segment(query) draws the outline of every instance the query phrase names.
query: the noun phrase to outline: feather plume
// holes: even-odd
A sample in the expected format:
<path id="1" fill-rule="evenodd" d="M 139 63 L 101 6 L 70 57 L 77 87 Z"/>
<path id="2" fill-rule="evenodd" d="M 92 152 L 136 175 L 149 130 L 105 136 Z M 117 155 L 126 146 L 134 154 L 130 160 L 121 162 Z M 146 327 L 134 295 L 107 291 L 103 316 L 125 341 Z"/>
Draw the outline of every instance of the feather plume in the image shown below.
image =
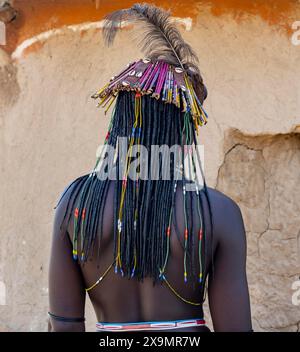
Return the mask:
<path id="1" fill-rule="evenodd" d="M 145 56 L 153 60 L 163 60 L 170 64 L 182 67 L 192 79 L 193 84 L 200 97 L 204 96 L 205 87 L 197 64 L 199 60 L 195 52 L 189 44 L 185 42 L 176 26 L 170 21 L 170 12 L 146 3 L 136 3 L 130 8 L 118 10 L 106 15 L 105 18 L 103 33 L 105 42 L 109 46 L 113 43 L 116 33 L 120 27 L 122 21 L 128 21 L 138 25 L 140 30 L 138 33 L 140 39 L 138 43 Z"/>

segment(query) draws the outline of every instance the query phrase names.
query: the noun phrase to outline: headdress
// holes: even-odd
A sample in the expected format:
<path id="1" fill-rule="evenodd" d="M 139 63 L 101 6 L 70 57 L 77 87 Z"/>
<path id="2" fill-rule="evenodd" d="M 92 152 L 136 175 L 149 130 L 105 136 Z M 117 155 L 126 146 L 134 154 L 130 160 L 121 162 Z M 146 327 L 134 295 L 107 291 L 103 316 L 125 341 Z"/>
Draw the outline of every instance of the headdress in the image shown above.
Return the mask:
<path id="1" fill-rule="evenodd" d="M 147 276 L 162 280 L 175 292 L 171 285 L 167 280 L 165 272 L 170 252 L 170 240 L 173 223 L 179 240 L 175 209 L 178 180 L 175 172 L 171 173 L 170 181 L 161 180 L 151 181 L 140 179 L 141 170 L 137 171 L 138 177 L 134 181 L 128 177 L 130 160 L 133 146 L 145 145 L 149 147 L 154 144 L 180 145 L 183 158 L 187 154 L 183 144 L 196 147 L 198 127 L 206 124 L 208 117 L 202 105 L 207 93 L 197 66 L 198 59 L 191 46 L 184 41 L 180 33 L 171 21 L 169 12 L 148 4 L 135 4 L 131 8 L 116 11 L 106 16 L 103 32 L 105 40 L 108 45 L 112 44 L 117 30 L 123 21 L 132 21 L 138 26 L 142 39 L 140 43 L 146 58 L 130 63 L 91 97 L 99 100 L 99 106 L 105 107 L 105 114 L 115 101 L 110 125 L 105 140 L 105 146 L 91 173 L 76 180 L 72 192 L 75 200 L 71 207 L 74 220 L 73 251 L 74 260 L 86 261 L 98 233 L 100 245 L 101 240 L 104 205 L 110 180 L 102 181 L 97 173 L 107 171 L 107 166 L 102 163 L 108 146 L 116 147 L 120 136 L 127 136 L 130 142 L 126 152 L 126 159 L 120 181 L 116 181 L 114 204 L 114 242 L 115 246 L 113 264 L 115 271 L 129 278 L 136 277 L 140 280 Z M 205 257 L 205 224 L 203 220 L 203 207 L 196 167 L 201 165 L 198 151 L 195 147 L 189 158 L 189 168 L 193 175 L 190 181 L 183 179 L 184 222 L 185 226 L 182 245 L 184 253 L 183 278 L 187 283 L 189 274 L 188 269 L 198 277 L 201 286 L 203 282 Z M 188 183 L 195 184 L 196 200 L 196 209 L 192 205 L 191 196 L 187 190 Z M 197 239 L 194 235 L 193 213 L 199 216 L 199 226 Z M 198 267 L 193 254 L 196 243 L 198 244 Z M 120 153 L 118 147 L 115 157 L 117 168 L 120 163 Z M 179 167 L 184 175 L 186 170 L 183 161 Z M 203 176 L 204 189 L 206 193 L 206 184 Z M 177 166 L 174 160 L 173 165 Z"/>
<path id="2" fill-rule="evenodd" d="M 106 112 L 120 91 L 120 90 L 135 91 L 143 95 L 148 94 L 152 97 L 167 103 L 172 103 L 182 110 L 190 112 L 194 120 L 195 130 L 199 126 L 207 123 L 207 115 L 203 108 L 202 104 L 208 94 L 197 66 L 198 58 L 191 46 L 184 41 L 180 33 L 170 20 L 170 13 L 152 5 L 146 4 L 135 4 L 130 8 L 116 11 L 106 17 L 103 33 L 107 45 L 111 45 L 123 20 L 132 21 L 139 26 L 142 38 L 139 43 L 146 58 L 128 64 L 119 74 L 115 76 L 101 89 L 92 96 L 100 99 L 99 105 L 106 106 Z"/>

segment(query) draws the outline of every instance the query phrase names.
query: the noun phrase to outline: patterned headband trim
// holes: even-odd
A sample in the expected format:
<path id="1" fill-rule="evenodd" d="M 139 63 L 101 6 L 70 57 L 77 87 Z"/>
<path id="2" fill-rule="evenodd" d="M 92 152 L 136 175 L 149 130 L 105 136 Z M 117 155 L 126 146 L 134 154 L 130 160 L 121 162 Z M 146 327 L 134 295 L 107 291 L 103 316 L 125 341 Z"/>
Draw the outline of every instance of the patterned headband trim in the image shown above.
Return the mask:
<path id="1" fill-rule="evenodd" d="M 195 130 L 197 131 L 198 127 L 206 124 L 208 116 L 203 107 L 194 89 L 190 78 L 186 72 L 180 67 L 176 67 L 160 60 L 154 62 L 147 58 L 131 63 L 116 76 L 112 77 L 108 83 L 91 97 L 99 100 L 98 106 L 106 107 L 105 113 L 107 112 L 120 91 L 135 91 L 143 95 L 147 94 L 156 99 L 161 100 L 166 103 L 173 103 L 184 112 L 190 112 L 193 118 Z"/>

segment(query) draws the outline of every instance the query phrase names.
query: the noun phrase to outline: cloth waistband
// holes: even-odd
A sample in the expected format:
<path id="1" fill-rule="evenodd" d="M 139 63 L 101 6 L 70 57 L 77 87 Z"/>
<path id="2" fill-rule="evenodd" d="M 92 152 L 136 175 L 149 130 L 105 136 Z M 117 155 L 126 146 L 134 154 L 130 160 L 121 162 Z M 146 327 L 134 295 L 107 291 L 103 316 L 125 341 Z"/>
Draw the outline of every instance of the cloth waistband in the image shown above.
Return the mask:
<path id="1" fill-rule="evenodd" d="M 154 330 L 161 330 L 176 329 L 188 327 L 199 326 L 205 326 L 205 319 L 190 319 L 188 320 L 162 321 L 139 322 L 133 323 L 106 323 L 102 322 L 96 323 L 96 331 L 133 331 Z"/>

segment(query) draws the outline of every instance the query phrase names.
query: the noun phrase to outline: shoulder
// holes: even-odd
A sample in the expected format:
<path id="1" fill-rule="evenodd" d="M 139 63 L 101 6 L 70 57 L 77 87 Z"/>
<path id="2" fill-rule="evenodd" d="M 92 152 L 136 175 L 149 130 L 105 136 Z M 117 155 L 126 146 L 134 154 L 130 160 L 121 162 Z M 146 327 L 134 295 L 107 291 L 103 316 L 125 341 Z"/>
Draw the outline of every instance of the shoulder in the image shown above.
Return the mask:
<path id="1" fill-rule="evenodd" d="M 64 227 L 65 229 L 67 226 L 67 220 L 69 216 L 73 206 L 73 204 L 84 182 L 88 177 L 90 175 L 86 174 L 75 179 L 66 186 L 59 196 L 55 208 L 54 206 L 55 212 L 55 224 L 60 226 L 60 228 Z"/>
<path id="2" fill-rule="evenodd" d="M 211 200 L 213 206 L 218 210 L 222 210 L 230 213 L 231 212 L 240 212 L 240 208 L 236 201 L 224 193 L 216 189 L 209 187 L 207 187 L 208 193 Z"/>
<path id="3" fill-rule="evenodd" d="M 225 241 L 229 243 L 236 242 L 240 242 L 245 240 L 245 231 L 242 213 L 240 208 L 236 201 L 227 195 L 222 192 L 212 188 L 207 187 L 208 194 L 211 205 L 212 214 L 213 220 L 213 231 L 216 238 L 219 243 L 223 242 Z"/>

